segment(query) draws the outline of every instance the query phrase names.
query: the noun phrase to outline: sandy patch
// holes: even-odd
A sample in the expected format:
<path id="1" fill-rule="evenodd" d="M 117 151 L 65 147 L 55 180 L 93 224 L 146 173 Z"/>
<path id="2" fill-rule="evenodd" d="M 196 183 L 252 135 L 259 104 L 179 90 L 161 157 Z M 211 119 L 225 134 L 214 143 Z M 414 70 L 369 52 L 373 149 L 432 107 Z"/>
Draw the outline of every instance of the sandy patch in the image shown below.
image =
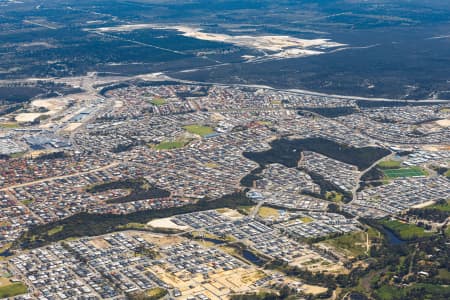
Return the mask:
<path id="1" fill-rule="evenodd" d="M 20 113 L 15 117 L 15 121 L 20 122 L 18 123 L 32 122 L 39 118 L 41 115 L 45 115 L 42 113 Z"/>
<path id="2" fill-rule="evenodd" d="M 49 110 L 50 111 L 49 113 L 60 111 L 62 109 L 66 107 L 67 103 L 67 99 L 61 98 L 54 98 L 50 99 L 41 99 L 35 100 L 31 102 L 31 105 L 38 108 L 43 107 Z"/>
<path id="3" fill-rule="evenodd" d="M 38 99 L 31 102 L 31 107 L 38 108 L 42 107 L 48 110 L 47 112 L 39 113 L 21 113 L 16 116 L 15 120 L 18 122 L 33 122 L 41 116 L 46 115 L 53 115 L 61 111 L 67 106 L 68 100 L 67 98 L 53 98 L 49 99 Z"/>
<path id="4" fill-rule="evenodd" d="M 445 151 L 450 150 L 450 145 L 426 145 L 421 148 L 428 151 Z"/>
<path id="5" fill-rule="evenodd" d="M 94 239 L 89 242 L 95 247 L 99 249 L 106 249 L 110 247 L 111 245 L 105 240 L 101 238 L 97 239 Z"/>
<path id="6" fill-rule="evenodd" d="M 153 243 L 159 246 L 160 247 L 162 247 L 179 243 L 180 243 L 187 240 L 186 239 L 182 237 L 173 235 L 166 235 L 150 233 L 142 232 L 137 232 L 136 234 L 148 242 Z"/>
<path id="7" fill-rule="evenodd" d="M 163 228 L 181 230 L 187 230 L 191 228 L 188 226 L 184 226 L 178 225 L 173 222 L 172 222 L 171 218 L 165 218 L 161 219 L 157 219 L 153 220 L 146 224 L 154 228 Z"/>
<path id="8" fill-rule="evenodd" d="M 450 127 L 450 119 L 442 119 L 444 120 L 439 120 L 435 122 L 439 125 L 439 126 L 447 128 L 448 127 Z"/>
<path id="9" fill-rule="evenodd" d="M 64 131 L 69 132 L 76 130 L 77 128 L 83 124 L 84 123 L 74 122 L 76 123 L 71 123 L 67 125 L 64 129 Z"/>
<path id="10" fill-rule="evenodd" d="M 301 287 L 304 292 L 308 294 L 312 294 L 315 295 L 323 293 L 327 291 L 327 288 L 311 285 L 305 284 Z"/>
<path id="11" fill-rule="evenodd" d="M 119 108 L 123 107 L 124 104 L 123 101 L 117 100 L 114 102 L 114 104 L 113 108 Z"/>
<path id="12" fill-rule="evenodd" d="M 241 214 L 236 210 L 231 209 L 227 208 L 222 208 L 224 209 L 218 209 L 217 212 L 233 220 L 240 219 L 244 217 L 242 214 Z"/>
<path id="13" fill-rule="evenodd" d="M 426 202 L 412 206 L 412 208 L 422 208 L 435 204 L 435 201 L 428 201 Z"/>
<path id="14" fill-rule="evenodd" d="M 144 29 L 152 29 L 175 30 L 181 33 L 182 36 L 203 40 L 233 44 L 240 47 L 244 47 L 256 49 L 264 51 L 279 52 L 272 58 L 288 58 L 305 56 L 321 54 L 323 52 L 315 51 L 307 48 L 315 48 L 326 49 L 342 47 L 347 45 L 334 42 L 328 39 L 302 39 L 284 35 L 265 35 L 261 36 L 241 35 L 232 35 L 204 32 L 201 28 L 186 26 L 168 26 L 152 24 L 134 24 L 132 25 L 124 25 L 113 27 L 106 27 L 95 29 L 99 32 L 123 32 Z M 271 58 L 270 55 L 266 58 Z"/>
<path id="15" fill-rule="evenodd" d="M 11 283 L 10 279 L 6 278 L 0 278 L 0 287 L 10 285 Z"/>
<path id="16" fill-rule="evenodd" d="M 229 43 L 240 46 L 276 52 L 286 49 L 295 47 L 299 49 L 291 49 L 291 53 L 297 50 L 311 47 L 332 48 L 344 46 L 344 44 L 335 43 L 327 39 L 315 39 L 309 40 L 296 38 L 288 36 L 277 36 L 273 35 L 261 36 L 256 36 L 242 35 L 232 36 L 224 34 L 210 33 L 203 32 L 202 30 L 203 29 L 185 26 L 171 26 L 167 27 L 161 27 L 158 29 L 174 29 L 182 33 L 183 36 L 204 40 Z"/>

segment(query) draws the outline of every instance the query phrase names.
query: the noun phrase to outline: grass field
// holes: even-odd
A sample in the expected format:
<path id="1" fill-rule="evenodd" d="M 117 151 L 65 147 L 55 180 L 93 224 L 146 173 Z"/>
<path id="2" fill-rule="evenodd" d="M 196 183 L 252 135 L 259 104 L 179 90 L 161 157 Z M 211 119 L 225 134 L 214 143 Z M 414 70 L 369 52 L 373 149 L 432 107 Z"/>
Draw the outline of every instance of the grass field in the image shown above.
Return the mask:
<path id="1" fill-rule="evenodd" d="M 269 207 L 262 206 L 259 210 L 258 213 L 258 215 L 262 218 L 266 219 L 267 218 L 278 218 L 280 214 L 279 215 L 279 210 Z"/>
<path id="2" fill-rule="evenodd" d="M 62 226 L 58 226 L 56 227 L 55 227 L 48 231 L 48 235 L 51 236 L 60 232 L 65 228 Z"/>
<path id="3" fill-rule="evenodd" d="M 383 161 L 378 164 L 378 167 L 382 169 L 397 169 L 401 167 L 401 163 L 400 161 L 390 160 L 386 160 L 388 161 Z"/>
<path id="4" fill-rule="evenodd" d="M 173 141 L 164 141 L 160 143 L 154 147 L 157 150 L 169 150 L 182 148 L 188 144 L 189 142 L 189 140 L 177 140 Z"/>
<path id="5" fill-rule="evenodd" d="M 11 129 L 15 128 L 19 128 L 21 127 L 20 124 L 13 122 L 9 123 L 0 123 L 0 128 Z"/>
<path id="6" fill-rule="evenodd" d="M 442 204 L 435 204 L 427 207 L 427 209 L 434 209 L 446 212 L 450 212 L 450 200 L 447 200 L 447 202 Z"/>
<path id="7" fill-rule="evenodd" d="M 157 97 L 156 97 L 151 100 L 151 104 L 156 105 L 154 106 L 159 106 L 163 105 L 167 103 L 165 99 Z"/>
<path id="8" fill-rule="evenodd" d="M 356 257 L 365 254 L 366 250 L 366 233 L 362 232 L 356 232 L 354 233 L 347 234 L 331 239 L 327 240 L 323 243 L 330 245 L 335 248 L 339 251 L 339 250 L 344 253 Z"/>
<path id="9" fill-rule="evenodd" d="M 214 132 L 214 131 L 211 127 L 207 126 L 199 125 L 186 125 L 188 126 L 184 126 L 184 129 L 190 133 L 199 135 L 202 137 L 207 136 L 205 135 L 213 134 Z"/>
<path id="10" fill-rule="evenodd" d="M 429 284 L 416 284 L 402 288 L 385 284 L 375 291 L 377 299 L 384 300 L 408 299 L 407 293 L 414 289 L 420 289 L 421 293 L 421 299 L 448 299 L 445 295 L 449 296 L 449 288 L 444 286 Z"/>
<path id="11" fill-rule="evenodd" d="M 23 200 L 22 203 L 23 204 L 27 206 L 28 206 L 35 201 L 32 199 L 26 199 L 28 200 Z"/>
<path id="12" fill-rule="evenodd" d="M 401 222 L 396 220 L 382 220 L 381 223 L 384 226 L 395 233 L 400 239 L 405 240 L 411 240 L 417 238 L 425 237 L 430 236 L 433 234 L 429 232 L 427 232 L 422 228 L 412 224 L 404 223 Z"/>
<path id="13" fill-rule="evenodd" d="M 14 283 L 1 287 L 0 288 L 0 298 L 4 298 L 11 297 L 27 293 L 27 287 L 22 283 Z"/>
<path id="14" fill-rule="evenodd" d="M 304 216 L 306 217 L 301 217 L 300 220 L 304 223 L 309 223 L 314 221 L 315 220 L 310 217 Z"/>
<path id="15" fill-rule="evenodd" d="M 407 177 L 426 176 L 427 174 L 424 170 L 419 167 L 413 167 L 409 168 L 391 169 L 384 169 L 383 172 L 387 178 L 391 179 L 394 178 Z"/>
<path id="16" fill-rule="evenodd" d="M 149 299 L 153 299 L 155 300 L 159 299 L 163 297 L 168 293 L 167 290 L 158 287 L 151 289 L 147 291 L 146 292 L 146 296 L 149 297 L 151 298 Z"/>

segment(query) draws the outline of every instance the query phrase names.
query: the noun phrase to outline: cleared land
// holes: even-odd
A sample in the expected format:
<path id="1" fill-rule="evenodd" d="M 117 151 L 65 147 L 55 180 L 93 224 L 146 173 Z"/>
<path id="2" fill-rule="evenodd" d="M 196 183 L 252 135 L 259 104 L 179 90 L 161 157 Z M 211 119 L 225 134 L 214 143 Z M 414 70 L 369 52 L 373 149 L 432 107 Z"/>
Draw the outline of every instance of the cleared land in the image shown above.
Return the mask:
<path id="1" fill-rule="evenodd" d="M 269 207 L 264 207 L 264 206 L 259 209 L 258 214 L 261 218 L 267 219 L 268 218 L 278 218 L 280 215 L 279 211 L 280 210 Z"/>
<path id="2" fill-rule="evenodd" d="M 154 228 L 163 228 L 179 230 L 185 230 L 189 229 L 189 226 L 186 226 L 178 225 L 173 222 L 172 223 L 172 218 L 163 218 L 161 219 L 156 219 L 149 222 L 148 225 Z"/>
<path id="3" fill-rule="evenodd" d="M 211 127 L 207 126 L 199 125 L 186 125 L 188 126 L 184 126 L 184 129 L 190 133 L 199 135 L 202 137 L 209 135 L 214 133 L 214 131 Z"/>
<path id="4" fill-rule="evenodd" d="M 3 123 L 0 123 L 0 128 L 11 129 L 15 128 L 19 128 L 22 126 L 16 122 L 7 122 Z"/>

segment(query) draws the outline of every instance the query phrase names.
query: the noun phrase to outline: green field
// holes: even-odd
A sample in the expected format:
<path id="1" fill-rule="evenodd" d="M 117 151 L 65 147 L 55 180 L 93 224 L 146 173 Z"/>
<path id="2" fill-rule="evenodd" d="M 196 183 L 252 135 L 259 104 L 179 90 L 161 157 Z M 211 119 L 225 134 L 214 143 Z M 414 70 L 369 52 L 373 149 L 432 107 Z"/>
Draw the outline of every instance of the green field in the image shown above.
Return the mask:
<path id="1" fill-rule="evenodd" d="M 157 150 L 169 150 L 182 148 L 188 144 L 190 142 L 187 140 L 178 140 L 174 141 L 164 141 L 160 143 L 154 147 Z"/>
<path id="2" fill-rule="evenodd" d="M 344 195 L 341 193 L 334 191 L 327 191 L 325 195 L 326 199 L 335 202 L 342 202 L 344 198 Z"/>
<path id="3" fill-rule="evenodd" d="M 377 166 L 381 169 L 397 169 L 401 167 L 401 163 L 400 161 L 390 160 L 386 160 L 388 161 L 383 161 L 378 164 Z"/>
<path id="4" fill-rule="evenodd" d="M 421 299 L 447 299 L 450 295 L 450 288 L 445 286 L 429 284 L 413 284 L 413 285 L 401 288 L 385 284 L 375 291 L 376 299 L 385 300 L 408 299 L 408 293 L 413 293 L 411 292 L 416 291 L 416 295 L 420 295 Z M 413 299 L 418 299 L 417 297 Z"/>
<path id="5" fill-rule="evenodd" d="M 324 243 L 330 245 L 338 250 L 348 255 L 356 257 L 366 254 L 367 246 L 366 244 L 367 240 L 367 236 L 365 232 L 359 231 L 361 232 L 356 232 L 347 234 L 334 238 L 324 241 Z M 370 233 L 369 236 L 370 239 Z"/>
<path id="6" fill-rule="evenodd" d="M 450 178 L 450 170 L 449 170 L 445 172 L 444 175 L 445 176 L 448 178 Z"/>
<path id="7" fill-rule="evenodd" d="M 390 169 L 384 169 L 383 172 L 386 177 L 390 179 L 404 177 L 426 176 L 427 174 L 424 170 L 419 167 L 412 167 L 410 168 Z"/>
<path id="8" fill-rule="evenodd" d="M 382 220 L 381 223 L 384 226 L 395 233 L 400 239 L 405 240 L 412 240 L 418 238 L 419 238 L 425 237 L 433 235 L 431 234 L 433 233 L 427 232 L 422 228 L 412 224 L 404 223 L 401 222 L 396 220 Z"/>
<path id="9" fill-rule="evenodd" d="M 64 229 L 63 226 L 58 226 L 56 227 L 55 227 L 48 231 L 48 235 L 50 236 L 56 234 L 60 232 Z"/>
<path id="10" fill-rule="evenodd" d="M 444 203 L 440 203 L 436 204 L 426 207 L 428 209 L 434 209 L 446 212 L 450 212 L 450 200 L 448 200 Z"/>
<path id="11" fill-rule="evenodd" d="M 184 126 L 184 129 L 190 133 L 199 135 L 203 137 L 210 134 L 214 133 L 214 131 L 211 127 L 207 126 L 199 125 L 186 125 L 188 126 Z"/>
<path id="12" fill-rule="evenodd" d="M 151 100 L 151 104 L 156 105 L 154 106 L 159 106 L 163 105 L 167 103 L 165 99 L 157 97 L 156 97 Z"/>
<path id="13" fill-rule="evenodd" d="M 12 284 L 1 287 L 0 288 L 0 298 L 4 298 L 11 297 L 18 295 L 24 294 L 28 291 L 26 286 L 22 283 L 12 283 Z"/>

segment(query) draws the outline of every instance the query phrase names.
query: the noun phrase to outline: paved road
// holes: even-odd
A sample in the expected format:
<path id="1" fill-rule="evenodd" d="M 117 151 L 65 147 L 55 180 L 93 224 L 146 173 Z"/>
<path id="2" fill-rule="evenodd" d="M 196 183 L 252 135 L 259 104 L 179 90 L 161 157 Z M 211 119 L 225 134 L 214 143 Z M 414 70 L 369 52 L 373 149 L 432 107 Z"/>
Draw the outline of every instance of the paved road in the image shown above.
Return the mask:
<path id="1" fill-rule="evenodd" d="M 254 219 L 259 211 L 259 210 L 264 203 L 264 201 L 260 201 L 253 209 L 249 215 L 250 218 L 253 219 Z"/>
<path id="2" fill-rule="evenodd" d="M 356 200 L 357 195 L 357 191 L 360 187 L 361 178 L 374 167 L 379 163 L 384 160 L 389 159 L 395 155 L 396 154 L 392 153 L 376 161 L 370 166 L 368 168 L 361 172 L 360 173 L 356 180 L 357 184 L 352 190 L 352 193 L 353 197 L 352 201 Z"/>

